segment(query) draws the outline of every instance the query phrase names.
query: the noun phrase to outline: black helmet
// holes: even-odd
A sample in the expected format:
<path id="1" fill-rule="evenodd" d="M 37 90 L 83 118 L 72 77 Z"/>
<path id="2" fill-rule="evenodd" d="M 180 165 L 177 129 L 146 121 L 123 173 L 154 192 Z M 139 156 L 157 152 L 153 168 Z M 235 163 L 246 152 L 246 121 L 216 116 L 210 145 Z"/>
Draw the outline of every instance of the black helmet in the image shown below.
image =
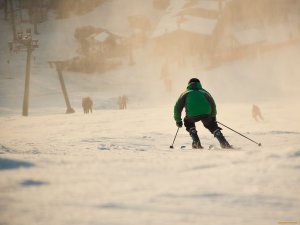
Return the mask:
<path id="1" fill-rule="evenodd" d="M 196 82 L 200 83 L 199 79 L 195 78 L 193 78 L 189 80 L 188 84 L 195 82 Z"/>

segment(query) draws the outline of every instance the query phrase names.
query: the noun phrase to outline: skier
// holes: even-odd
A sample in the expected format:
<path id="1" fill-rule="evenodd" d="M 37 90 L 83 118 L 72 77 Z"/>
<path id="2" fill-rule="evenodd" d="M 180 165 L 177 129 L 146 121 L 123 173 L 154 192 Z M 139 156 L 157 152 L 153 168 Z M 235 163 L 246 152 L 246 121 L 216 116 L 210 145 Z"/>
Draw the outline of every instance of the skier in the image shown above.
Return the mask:
<path id="1" fill-rule="evenodd" d="M 192 78 L 188 83 L 187 90 L 181 94 L 174 107 L 174 118 L 178 127 L 182 127 L 183 123 L 181 117 L 182 111 L 185 107 L 186 115 L 184 119 L 184 124 L 186 128 L 193 140 L 192 145 L 194 149 L 203 149 L 200 140 L 197 134 L 195 123 L 202 120 L 204 127 L 208 129 L 217 139 L 219 141 L 222 148 L 230 149 L 232 147 L 227 141 L 223 135 L 221 129 L 218 125 L 216 121 L 216 116 L 217 112 L 215 103 L 211 95 L 207 91 L 202 88 L 200 81 L 196 78 Z"/>
<path id="2" fill-rule="evenodd" d="M 263 117 L 260 109 L 257 105 L 253 104 L 252 109 L 252 116 L 258 123 L 259 119 L 264 120 L 264 119 Z"/>
<path id="3" fill-rule="evenodd" d="M 120 95 L 118 99 L 119 109 L 123 109 L 121 110 L 126 109 L 127 109 L 128 97 L 126 95 L 122 95 L 121 97 Z"/>
<path id="4" fill-rule="evenodd" d="M 88 114 L 90 112 L 92 113 L 93 102 L 91 98 L 88 96 L 83 98 L 82 99 L 82 105 L 84 113 L 84 114 Z"/>

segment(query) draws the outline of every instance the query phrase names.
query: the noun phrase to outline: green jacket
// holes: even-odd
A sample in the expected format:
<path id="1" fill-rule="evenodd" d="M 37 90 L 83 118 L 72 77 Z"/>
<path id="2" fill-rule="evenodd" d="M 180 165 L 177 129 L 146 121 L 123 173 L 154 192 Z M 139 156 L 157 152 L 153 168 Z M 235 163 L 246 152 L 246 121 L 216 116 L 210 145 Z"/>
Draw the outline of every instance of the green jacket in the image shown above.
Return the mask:
<path id="1" fill-rule="evenodd" d="M 191 117 L 203 115 L 203 116 L 206 115 L 215 117 L 217 113 L 216 106 L 214 100 L 211 95 L 207 91 L 202 88 L 201 83 L 197 82 L 195 82 L 188 84 L 187 89 L 187 90 L 181 94 L 174 107 L 174 118 L 176 122 L 178 122 L 182 121 L 181 116 L 182 111 L 185 106 L 186 115 L 187 117 Z"/>

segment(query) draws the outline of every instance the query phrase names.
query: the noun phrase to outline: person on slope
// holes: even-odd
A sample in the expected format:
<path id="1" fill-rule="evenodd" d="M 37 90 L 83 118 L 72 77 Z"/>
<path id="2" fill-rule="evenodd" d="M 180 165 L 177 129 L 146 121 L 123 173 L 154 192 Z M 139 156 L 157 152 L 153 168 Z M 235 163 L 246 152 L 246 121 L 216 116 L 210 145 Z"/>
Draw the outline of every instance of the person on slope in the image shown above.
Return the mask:
<path id="1" fill-rule="evenodd" d="M 213 98 L 207 91 L 203 89 L 199 79 L 195 78 L 191 78 L 188 83 L 187 90 L 181 94 L 174 107 L 174 118 L 178 127 L 182 127 L 183 123 L 181 117 L 182 111 L 185 107 L 186 115 L 184 118 L 184 124 L 186 128 L 193 140 L 192 147 L 196 149 L 203 149 L 200 140 L 197 134 L 195 123 L 199 121 L 203 123 L 204 127 L 208 129 L 217 139 L 219 141 L 222 148 L 232 148 L 223 135 L 221 129 L 218 125 L 216 121 L 216 113 L 217 115 L 216 105 Z"/>

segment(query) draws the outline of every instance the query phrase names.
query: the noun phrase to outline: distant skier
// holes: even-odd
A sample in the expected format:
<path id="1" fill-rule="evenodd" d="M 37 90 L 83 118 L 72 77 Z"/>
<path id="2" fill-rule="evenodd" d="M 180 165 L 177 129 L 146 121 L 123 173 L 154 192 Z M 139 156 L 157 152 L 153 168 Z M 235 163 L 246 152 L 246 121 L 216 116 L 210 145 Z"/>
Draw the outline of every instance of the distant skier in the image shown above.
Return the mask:
<path id="1" fill-rule="evenodd" d="M 127 109 L 128 97 L 125 95 L 123 95 L 122 98 L 122 107 L 123 109 Z"/>
<path id="2" fill-rule="evenodd" d="M 82 105 L 84 113 L 84 114 L 88 114 L 90 112 L 92 113 L 93 102 L 91 98 L 88 96 L 83 98 L 82 99 Z"/>
<path id="3" fill-rule="evenodd" d="M 263 117 L 260 109 L 257 105 L 253 104 L 252 109 L 252 117 L 257 121 L 259 121 L 259 119 L 264 120 L 264 119 Z"/>
<path id="4" fill-rule="evenodd" d="M 128 97 L 125 95 L 121 95 L 123 96 L 119 96 L 118 100 L 119 108 L 120 109 L 122 110 L 127 109 Z"/>
<path id="5" fill-rule="evenodd" d="M 193 140 L 192 147 L 196 149 L 203 149 L 200 140 L 197 134 L 195 123 L 202 120 L 204 127 L 208 129 L 217 139 L 219 141 L 222 148 L 232 148 L 223 135 L 221 129 L 218 125 L 216 121 L 216 116 L 217 112 L 216 107 L 214 100 L 211 95 L 207 91 L 202 88 L 200 81 L 196 78 L 192 78 L 188 83 L 187 90 L 181 94 L 174 107 L 174 118 L 178 127 L 182 127 L 183 123 L 182 124 L 181 114 L 184 107 L 187 115 L 184 118 L 184 124 L 186 128 Z"/>

